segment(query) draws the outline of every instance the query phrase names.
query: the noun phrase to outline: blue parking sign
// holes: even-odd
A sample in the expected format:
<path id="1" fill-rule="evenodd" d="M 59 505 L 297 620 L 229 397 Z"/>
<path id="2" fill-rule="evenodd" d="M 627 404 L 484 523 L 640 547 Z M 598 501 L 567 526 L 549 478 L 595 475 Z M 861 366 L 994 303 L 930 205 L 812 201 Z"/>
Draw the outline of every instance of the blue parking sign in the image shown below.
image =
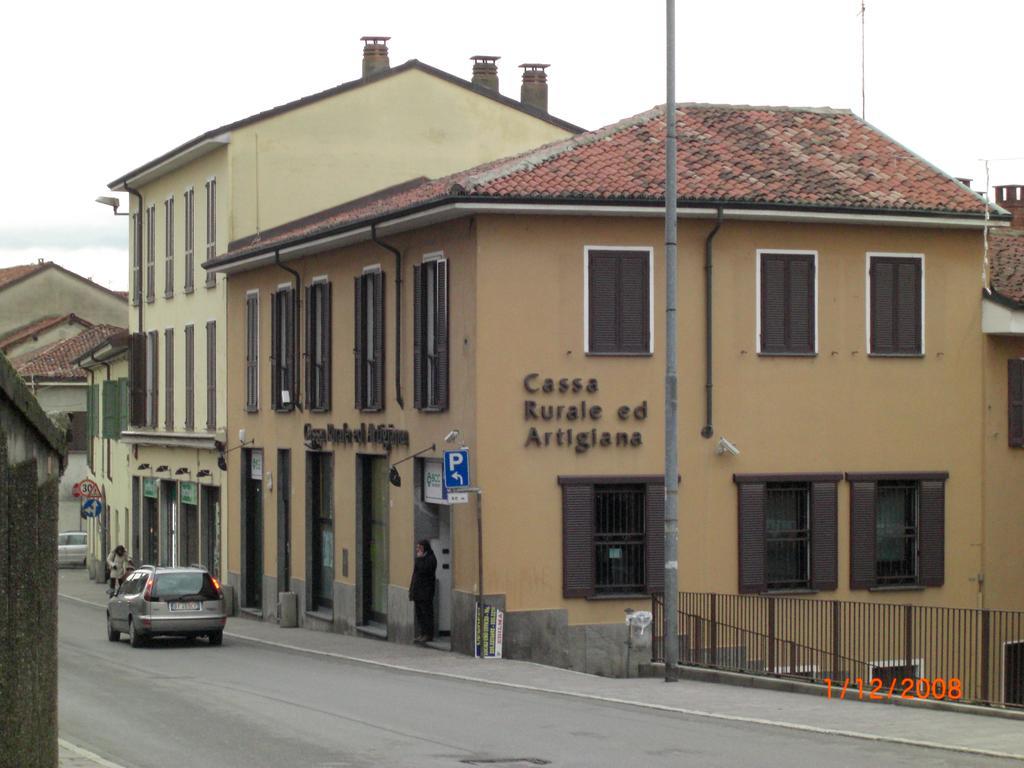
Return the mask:
<path id="1" fill-rule="evenodd" d="M 444 487 L 448 489 L 468 487 L 470 483 L 469 449 L 444 451 Z"/>

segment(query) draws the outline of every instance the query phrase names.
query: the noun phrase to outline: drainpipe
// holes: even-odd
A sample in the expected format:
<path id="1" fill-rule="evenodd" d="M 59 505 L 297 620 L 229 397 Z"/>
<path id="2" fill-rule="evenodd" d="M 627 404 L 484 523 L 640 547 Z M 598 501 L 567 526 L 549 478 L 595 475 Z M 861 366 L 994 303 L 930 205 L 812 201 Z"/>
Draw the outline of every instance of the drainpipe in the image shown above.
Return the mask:
<path id="1" fill-rule="evenodd" d="M 143 282 L 143 263 L 142 242 L 143 238 L 138 236 L 142 231 L 143 225 L 144 203 L 142 194 L 128 185 L 126 180 L 123 185 L 126 191 L 138 199 L 136 226 L 131 233 L 133 243 L 138 251 L 134 256 L 139 262 L 140 267 L 138 275 L 138 301 L 137 305 L 138 321 L 138 333 L 143 333 L 143 312 L 144 300 L 142 288 Z M 132 285 L 132 296 L 135 297 L 135 287 Z"/>
<path id="2" fill-rule="evenodd" d="M 714 227 L 707 236 L 705 243 L 705 330 L 706 382 L 705 386 L 706 394 L 706 422 L 701 431 L 701 436 L 707 440 L 714 434 L 712 414 L 712 395 L 713 381 L 712 358 L 712 300 L 713 270 L 712 261 L 713 251 L 712 242 L 721 227 L 723 220 L 723 210 L 720 206 L 717 210 L 717 219 Z"/>
<path id="3" fill-rule="evenodd" d="M 108 479 L 112 481 L 111 458 L 111 451 L 110 440 L 109 438 L 104 441 L 101 438 L 101 444 L 105 444 L 105 455 L 106 471 Z M 111 367 L 109 363 L 103 362 L 106 372 L 106 381 L 109 382 L 111 378 Z M 102 387 L 100 387 L 100 401 L 102 401 Z M 99 425 L 102 434 L 102 420 Z M 92 381 L 92 371 L 90 371 L 90 381 Z"/>
<path id="4" fill-rule="evenodd" d="M 376 224 L 371 224 L 371 239 L 379 246 L 394 254 L 396 261 L 396 273 L 395 284 L 396 290 L 395 315 L 396 319 L 395 338 L 395 392 L 396 401 L 400 408 L 404 409 L 404 402 L 401 387 L 401 369 L 402 351 L 401 347 L 402 313 L 402 280 L 403 258 L 401 252 L 396 248 L 378 239 L 376 231 Z"/>
<path id="5" fill-rule="evenodd" d="M 279 250 L 275 250 L 275 261 L 276 265 L 293 276 L 295 281 L 295 305 L 294 340 L 296 354 L 295 359 L 296 363 L 295 378 L 295 394 L 294 403 L 297 410 L 302 411 L 300 377 L 298 362 L 298 353 L 300 342 L 301 290 L 302 285 L 300 275 L 293 269 L 281 263 Z"/>

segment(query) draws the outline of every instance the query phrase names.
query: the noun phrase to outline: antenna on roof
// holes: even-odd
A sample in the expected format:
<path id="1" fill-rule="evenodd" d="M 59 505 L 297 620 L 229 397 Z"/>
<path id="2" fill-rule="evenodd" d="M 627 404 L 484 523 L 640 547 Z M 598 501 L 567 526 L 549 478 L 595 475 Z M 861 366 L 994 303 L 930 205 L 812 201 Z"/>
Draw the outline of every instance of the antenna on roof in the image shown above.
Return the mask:
<path id="1" fill-rule="evenodd" d="M 865 76 L 866 64 L 865 40 L 866 34 L 866 0 L 861 0 L 861 8 L 860 12 L 861 22 L 861 81 L 862 111 L 861 118 L 866 121 L 866 74 Z"/>

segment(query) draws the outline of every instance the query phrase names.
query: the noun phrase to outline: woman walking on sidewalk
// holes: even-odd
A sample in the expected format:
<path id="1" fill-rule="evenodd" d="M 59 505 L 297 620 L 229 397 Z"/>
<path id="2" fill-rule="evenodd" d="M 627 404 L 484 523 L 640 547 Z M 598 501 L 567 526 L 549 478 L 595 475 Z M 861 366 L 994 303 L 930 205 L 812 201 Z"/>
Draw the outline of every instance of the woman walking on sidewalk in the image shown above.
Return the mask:
<path id="1" fill-rule="evenodd" d="M 434 632 L 434 612 L 433 607 L 437 561 L 428 539 L 424 539 L 417 543 L 413 574 L 409 592 L 410 600 L 414 601 L 416 632 L 415 642 L 423 643 L 432 641 Z"/>
<path id="2" fill-rule="evenodd" d="M 109 584 L 111 595 L 122 584 L 126 577 L 126 569 L 128 560 L 125 547 L 122 545 L 117 545 L 108 555 L 106 559 L 106 563 L 109 573 Z"/>

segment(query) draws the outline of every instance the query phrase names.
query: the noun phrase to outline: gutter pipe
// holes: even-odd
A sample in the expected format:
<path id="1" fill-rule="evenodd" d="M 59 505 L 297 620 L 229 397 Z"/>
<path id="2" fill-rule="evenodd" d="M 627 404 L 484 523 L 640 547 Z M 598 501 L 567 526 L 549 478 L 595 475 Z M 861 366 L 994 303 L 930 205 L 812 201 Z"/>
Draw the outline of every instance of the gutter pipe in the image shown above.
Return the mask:
<path id="1" fill-rule="evenodd" d="M 281 262 L 279 249 L 275 249 L 274 253 L 276 265 L 293 276 L 295 281 L 295 317 L 293 334 L 296 353 L 299 351 L 300 343 L 301 289 L 302 285 L 300 276 L 296 270 L 286 266 Z M 295 390 L 294 405 L 297 410 L 302 411 L 300 377 L 299 367 L 296 363 L 294 380 L 295 384 Z M 298 363 L 298 353 L 295 359 Z"/>
<path id="2" fill-rule="evenodd" d="M 712 393 L 713 385 L 712 352 L 713 264 L 713 250 L 712 241 L 722 226 L 724 211 L 720 206 L 717 210 L 717 219 L 715 225 L 706 238 L 705 245 L 705 351 L 706 381 L 705 385 L 706 405 L 706 419 L 705 424 L 700 433 L 703 438 L 708 439 L 714 435 L 712 412 Z"/>
<path id="3" fill-rule="evenodd" d="M 395 334 L 395 395 L 397 404 L 404 410 L 404 401 L 401 388 L 402 334 L 402 282 L 403 258 L 401 252 L 393 246 L 380 240 L 376 231 L 377 223 L 371 223 L 371 238 L 374 243 L 394 254 L 396 270 L 395 284 L 396 292 L 396 302 L 395 315 L 396 319 Z"/>

